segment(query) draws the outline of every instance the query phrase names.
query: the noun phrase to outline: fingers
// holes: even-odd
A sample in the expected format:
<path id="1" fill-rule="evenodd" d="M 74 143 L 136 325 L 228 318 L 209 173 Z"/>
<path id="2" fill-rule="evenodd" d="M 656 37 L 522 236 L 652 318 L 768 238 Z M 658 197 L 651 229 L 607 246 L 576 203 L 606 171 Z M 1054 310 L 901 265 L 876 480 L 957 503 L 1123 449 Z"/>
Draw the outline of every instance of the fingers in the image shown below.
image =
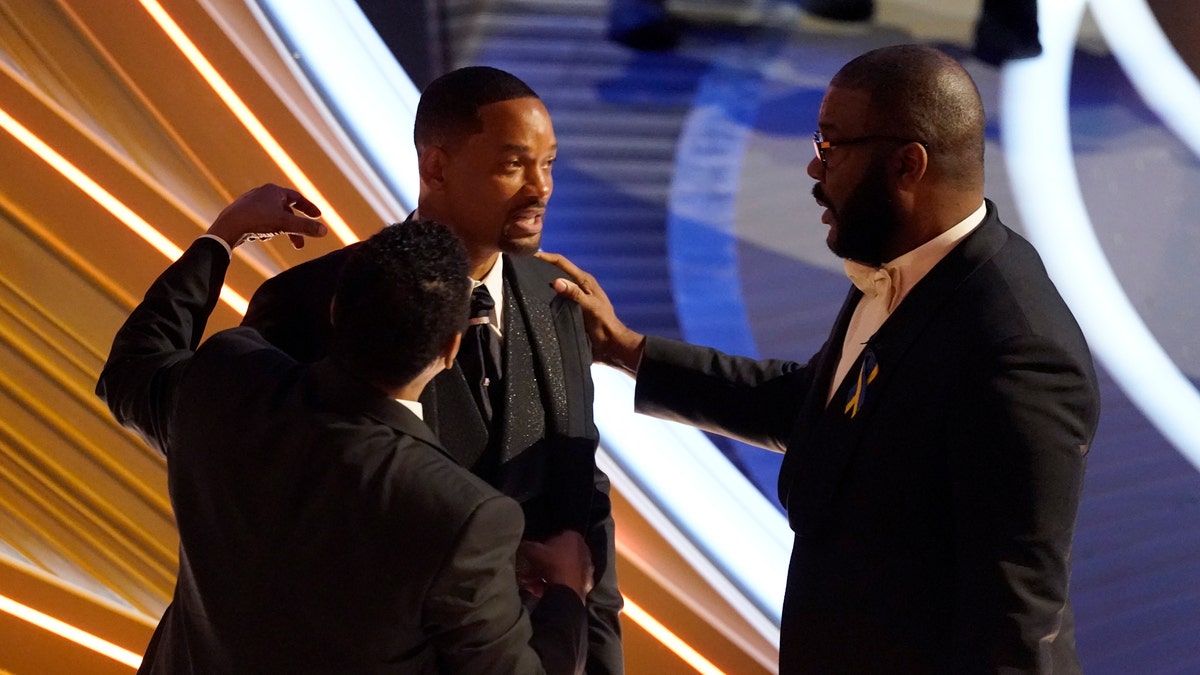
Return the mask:
<path id="1" fill-rule="evenodd" d="M 558 267 L 570 277 L 576 284 L 590 286 L 594 283 L 592 277 L 570 261 L 570 260 L 559 254 L 537 251 L 534 256 Z"/>
<path id="2" fill-rule="evenodd" d="M 287 199 L 288 205 L 295 210 L 310 218 L 317 218 L 321 216 L 321 212 L 319 208 L 297 191 L 287 188 L 282 188 Z"/>
<path id="3" fill-rule="evenodd" d="M 263 241 L 285 232 L 293 246 L 298 249 L 304 247 L 304 237 L 320 237 L 328 234 L 328 227 L 319 220 L 320 209 L 295 190 L 271 184 L 264 184 L 241 195 L 219 214 L 207 232 L 223 239 L 233 247 L 249 241 Z"/>
<path id="4" fill-rule="evenodd" d="M 290 213 L 287 217 L 288 225 L 281 230 L 291 235 L 302 235 L 305 237 L 321 237 L 328 234 L 328 226 L 322 221 L 313 219 L 306 216 L 300 216 Z M 294 245 L 298 239 L 291 237 Z M 291 207 L 298 208 L 298 205 Z"/>
<path id="5" fill-rule="evenodd" d="M 553 289 L 561 295 L 578 303 L 582 302 L 586 296 L 596 296 L 602 299 L 606 297 L 595 278 L 575 265 L 568 259 L 562 255 L 539 251 L 535 255 L 539 258 L 556 266 L 570 277 L 555 280 L 552 284 Z"/>

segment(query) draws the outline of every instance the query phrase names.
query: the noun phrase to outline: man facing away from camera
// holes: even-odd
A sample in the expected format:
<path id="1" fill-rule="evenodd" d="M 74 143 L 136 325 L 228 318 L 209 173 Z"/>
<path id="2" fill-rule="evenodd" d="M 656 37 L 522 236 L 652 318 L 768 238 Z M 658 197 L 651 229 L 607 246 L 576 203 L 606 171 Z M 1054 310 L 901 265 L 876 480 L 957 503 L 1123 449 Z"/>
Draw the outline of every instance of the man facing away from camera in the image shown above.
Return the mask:
<path id="1" fill-rule="evenodd" d="M 253 234 L 283 232 L 323 236 L 326 227 L 312 218 L 320 211 L 295 191 L 268 184 L 242 195 L 159 277 L 119 331 L 96 388 L 119 422 L 137 431 L 167 458 L 169 490 L 180 534 L 179 575 L 174 597 L 153 634 L 140 673 L 577 673 L 586 655 L 585 597 L 593 577 L 583 536 L 569 530 L 542 543 L 522 542 L 523 515 L 519 505 L 458 465 L 421 418 L 419 395 L 430 379 L 452 365 L 466 321 L 469 288 L 467 256 L 459 240 L 442 225 L 419 220 L 387 228 L 361 244 L 345 262 L 333 299 L 333 324 L 328 354 L 315 364 L 299 363 L 246 327 L 222 331 L 200 344 L 209 315 L 217 302 L 233 248 Z M 528 593 L 541 597 L 532 615 L 525 610 L 517 585 L 518 545 Z"/>

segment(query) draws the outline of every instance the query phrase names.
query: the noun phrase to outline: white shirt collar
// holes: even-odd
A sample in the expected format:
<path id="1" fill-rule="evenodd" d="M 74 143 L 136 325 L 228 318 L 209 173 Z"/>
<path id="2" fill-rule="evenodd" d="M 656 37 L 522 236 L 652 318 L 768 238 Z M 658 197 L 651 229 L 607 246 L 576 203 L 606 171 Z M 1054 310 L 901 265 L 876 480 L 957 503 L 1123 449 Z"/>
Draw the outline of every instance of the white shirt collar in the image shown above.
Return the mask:
<path id="1" fill-rule="evenodd" d="M 423 405 L 417 401 L 402 399 L 394 399 L 414 413 L 419 418 L 423 420 Z"/>

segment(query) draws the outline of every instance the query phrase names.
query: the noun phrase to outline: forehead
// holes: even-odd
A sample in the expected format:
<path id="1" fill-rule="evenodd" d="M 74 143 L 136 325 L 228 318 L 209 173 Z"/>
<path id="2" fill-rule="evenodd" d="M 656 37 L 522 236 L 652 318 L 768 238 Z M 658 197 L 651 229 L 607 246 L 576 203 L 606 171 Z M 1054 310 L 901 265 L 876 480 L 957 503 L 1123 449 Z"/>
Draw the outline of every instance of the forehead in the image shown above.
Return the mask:
<path id="1" fill-rule="evenodd" d="M 818 117 L 818 128 L 824 133 L 836 132 L 845 133 L 858 133 L 867 128 L 870 116 L 870 95 L 863 89 L 852 89 L 836 86 L 830 86 L 823 97 Z"/>
<path id="2" fill-rule="evenodd" d="M 549 114 L 542 102 L 536 98 L 519 98 L 485 105 L 479 108 L 479 117 L 482 123 L 482 131 L 470 139 L 478 144 L 493 146 L 520 146 L 536 149 L 555 143 L 555 136 Z"/>

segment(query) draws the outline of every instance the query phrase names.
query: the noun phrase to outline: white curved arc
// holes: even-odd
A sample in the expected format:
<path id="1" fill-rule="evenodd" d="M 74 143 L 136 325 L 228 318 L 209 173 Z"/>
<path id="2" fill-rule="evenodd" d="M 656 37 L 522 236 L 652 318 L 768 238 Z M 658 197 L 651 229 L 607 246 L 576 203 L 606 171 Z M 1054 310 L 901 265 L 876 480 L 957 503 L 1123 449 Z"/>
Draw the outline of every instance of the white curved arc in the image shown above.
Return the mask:
<path id="1" fill-rule="evenodd" d="M 1145 0 L 1088 0 L 1092 13 L 1114 56 L 1128 75 L 1134 87 L 1150 108 L 1161 118 L 1165 125 L 1185 143 L 1196 156 L 1200 157 L 1200 83 L 1173 47 Z"/>
<path id="2" fill-rule="evenodd" d="M 1148 329 L 1121 286 L 1098 241 L 1081 194 L 1070 141 L 1068 93 L 1073 52 L 1082 15 L 1088 0 L 1041 1 L 1039 15 L 1044 54 L 1036 59 L 1011 62 L 1003 68 L 1001 97 L 1002 139 L 1008 172 L 1022 220 L 1062 295 L 1073 310 L 1098 358 L 1139 408 L 1194 466 L 1200 467 L 1200 394 L 1172 361 Z"/>

